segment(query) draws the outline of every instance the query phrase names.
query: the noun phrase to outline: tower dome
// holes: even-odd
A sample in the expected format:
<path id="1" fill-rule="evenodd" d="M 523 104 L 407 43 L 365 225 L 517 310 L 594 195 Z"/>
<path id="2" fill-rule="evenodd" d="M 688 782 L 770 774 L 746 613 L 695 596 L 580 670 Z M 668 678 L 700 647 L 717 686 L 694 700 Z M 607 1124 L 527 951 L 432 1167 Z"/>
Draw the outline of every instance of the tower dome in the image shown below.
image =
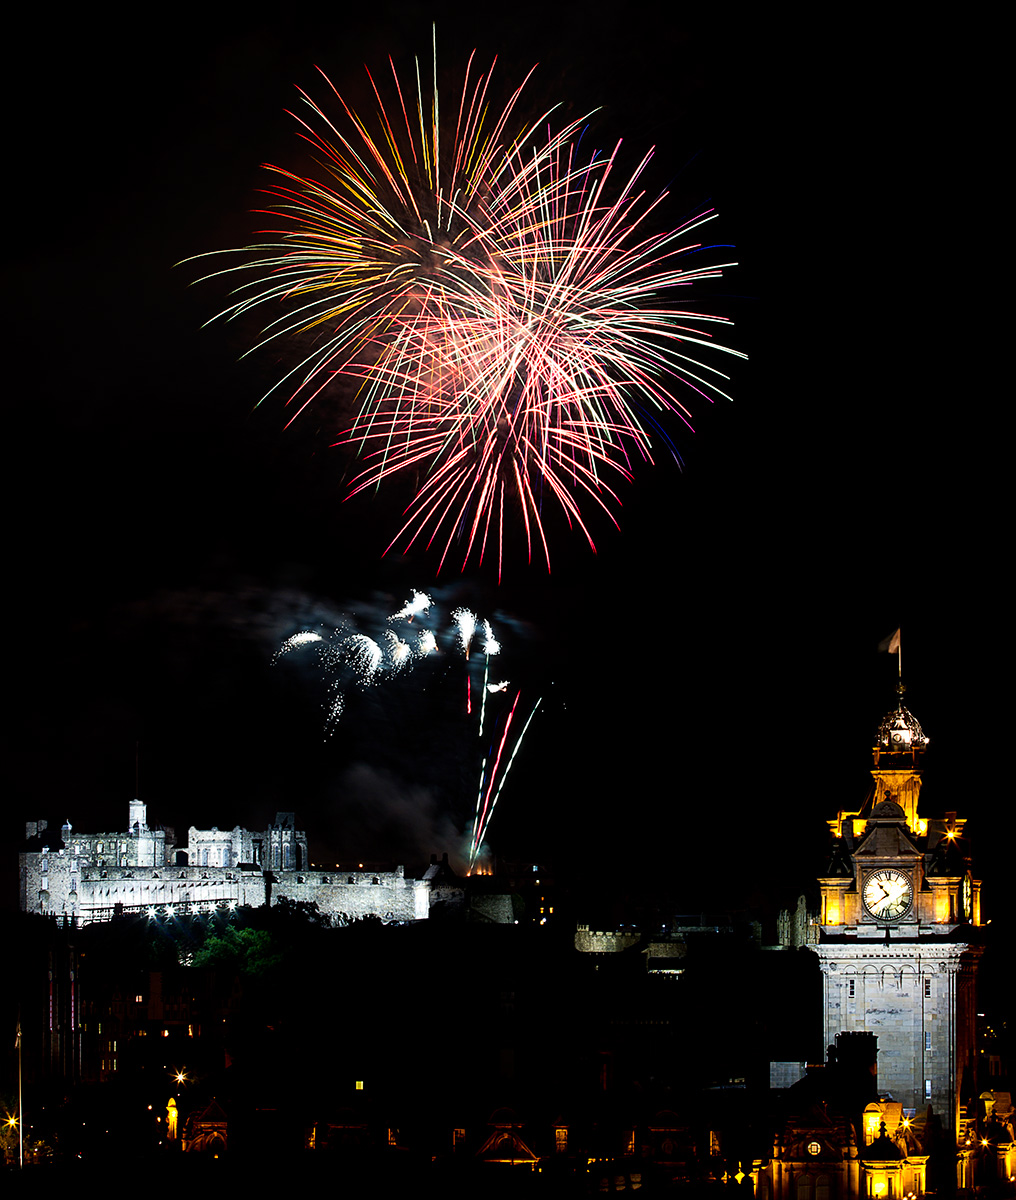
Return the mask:
<path id="1" fill-rule="evenodd" d="M 927 745 L 929 740 L 924 734 L 920 724 L 910 711 L 903 704 L 904 687 L 901 682 L 898 687 L 899 700 L 896 708 L 887 713 L 880 723 L 876 736 L 876 748 L 889 751 L 923 750 Z"/>

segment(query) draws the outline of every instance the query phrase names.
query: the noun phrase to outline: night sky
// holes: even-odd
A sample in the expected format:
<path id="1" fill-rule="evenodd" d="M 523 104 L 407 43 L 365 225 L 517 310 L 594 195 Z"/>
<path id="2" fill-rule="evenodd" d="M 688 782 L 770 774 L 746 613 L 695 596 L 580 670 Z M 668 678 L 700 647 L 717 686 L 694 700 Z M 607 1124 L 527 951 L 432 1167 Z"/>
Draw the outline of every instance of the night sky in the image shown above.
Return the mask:
<path id="1" fill-rule="evenodd" d="M 59 28 L 22 16 L 6 108 L 10 259 L 7 547 L 9 745 L 2 835 L 8 862 L 26 818 L 69 819 L 79 829 L 123 829 L 140 751 L 140 792 L 153 823 L 259 827 L 277 810 L 295 810 L 321 859 L 421 858 L 451 849 L 476 794 L 475 736 L 460 709 L 465 675 L 453 655 L 388 687 L 354 695 L 333 737 L 323 738 L 325 681 L 309 660 L 270 661 L 283 638 L 345 619 L 368 631 L 418 588 L 491 618 L 504 646 L 503 667 L 528 704 L 545 697 L 500 802 L 490 840 L 502 855 L 665 882 L 684 911 L 722 907 L 776 876 L 808 884 L 821 869 L 826 818 L 864 797 L 873 729 L 892 704 L 896 665 L 875 646 L 901 625 L 907 702 L 931 739 L 927 808 L 968 815 L 991 916 L 1002 853 L 990 845 L 1000 800 L 986 755 L 1008 722 L 1009 639 L 1003 639 L 999 558 L 1005 544 L 992 449 L 996 424 L 977 195 L 982 190 L 980 84 L 970 62 L 972 35 L 948 29 L 768 22 L 654 16 L 656 6 L 300 6 L 270 21 L 212 6 L 166 9 L 155 31 L 80 12 Z M 696 402 L 694 435 L 674 425 L 683 471 L 663 453 L 624 490 L 619 533 L 596 521 L 598 553 L 558 530 L 552 571 L 511 560 L 500 588 L 490 570 L 436 572 L 436 556 L 380 557 L 398 522 L 398 496 L 344 503 L 351 465 L 333 446 L 341 404 L 326 401 L 287 431 L 282 401 L 254 405 L 287 364 L 283 346 L 238 363 L 251 327 L 203 323 L 223 306 L 223 292 L 179 260 L 253 240 L 262 162 L 298 163 L 302 153 L 287 109 L 321 66 L 345 92 L 363 95 L 362 66 L 429 56 L 433 19 L 441 64 L 456 81 L 470 49 L 514 83 L 536 62 L 532 103 L 588 113 L 595 144 L 657 150 L 649 175 L 675 225 L 700 205 L 720 210 L 711 237 L 735 245 L 739 266 L 713 287 L 712 306 L 737 321 L 727 340 L 751 359 L 733 368 L 733 404 Z"/>

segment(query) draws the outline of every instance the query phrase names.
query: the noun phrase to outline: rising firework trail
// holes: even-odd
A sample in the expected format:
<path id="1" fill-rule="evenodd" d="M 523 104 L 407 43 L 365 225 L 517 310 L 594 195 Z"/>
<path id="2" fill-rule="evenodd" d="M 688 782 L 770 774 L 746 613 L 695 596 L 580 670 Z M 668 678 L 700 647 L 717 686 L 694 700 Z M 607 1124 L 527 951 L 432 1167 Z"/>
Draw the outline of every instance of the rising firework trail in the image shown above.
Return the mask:
<path id="1" fill-rule="evenodd" d="M 520 734 L 512 745 L 505 761 L 505 750 L 509 742 L 509 735 L 521 692 L 518 692 L 508 714 L 502 734 L 488 773 L 488 758 L 484 759 L 481 767 L 479 788 L 468 853 L 468 869 L 472 870 L 481 851 L 496 804 L 522 741 L 542 701 L 542 697 L 536 702 Z M 503 760 L 505 769 L 500 769 Z"/>
<path id="2" fill-rule="evenodd" d="M 215 275 L 249 274 L 220 316 L 239 317 L 254 309 L 269 313 L 257 349 L 278 338 L 300 341 L 296 364 L 276 386 L 289 392 L 294 418 L 340 377 L 356 389 L 360 410 L 339 438 L 363 459 L 352 494 L 402 478 L 416 487 L 390 548 L 423 542 L 445 561 L 496 558 L 500 578 L 506 527 L 515 525 L 550 568 L 545 512 L 556 508 L 595 550 L 586 510 L 591 505 L 615 519 L 617 478 L 631 479 L 635 462 L 652 459 L 651 433 L 667 413 L 690 425 L 690 412 L 677 397 L 727 396 L 715 354 L 745 357 L 714 339 L 712 329 L 730 322 L 694 307 L 694 288 L 734 264 L 711 262 L 701 232 L 716 215 L 709 209 L 668 232 L 654 232 L 663 196 L 647 201 L 642 183 L 651 152 L 632 171 L 621 165 L 621 146 L 587 155 L 578 149 L 588 118 L 554 125 L 553 108 L 532 124 L 518 121 L 523 83 L 500 110 L 492 101 L 491 72 L 477 72 L 471 55 L 457 104 L 446 106 L 447 124 L 442 123 L 435 48 L 429 91 L 418 62 L 413 89 L 404 87 L 393 65 L 387 86 L 368 74 L 378 108 L 368 116 L 357 113 L 325 76 L 333 115 L 301 90 L 305 116 L 293 114 L 319 166 L 312 176 L 270 165 L 273 228 L 243 253 L 248 260 Z"/>

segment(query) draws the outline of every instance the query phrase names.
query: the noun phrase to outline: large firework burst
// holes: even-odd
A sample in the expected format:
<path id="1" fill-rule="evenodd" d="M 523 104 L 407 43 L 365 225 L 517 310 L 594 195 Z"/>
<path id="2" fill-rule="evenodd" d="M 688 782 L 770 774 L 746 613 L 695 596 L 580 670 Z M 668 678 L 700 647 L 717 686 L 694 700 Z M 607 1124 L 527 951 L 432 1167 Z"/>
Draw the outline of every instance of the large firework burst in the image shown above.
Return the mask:
<path id="1" fill-rule="evenodd" d="M 618 501 L 611 477 L 629 477 L 633 459 L 652 460 L 649 432 L 662 412 L 690 417 L 673 393 L 678 386 L 708 396 L 721 395 L 725 374 L 701 358 L 703 349 L 744 357 L 713 339 L 709 329 L 726 318 L 678 307 L 676 291 L 718 276 L 727 264 L 706 264 L 697 230 L 716 215 L 709 209 L 671 232 L 650 233 L 647 218 L 660 202 L 646 203 L 640 185 L 650 154 L 630 176 L 618 167 L 618 152 L 581 158 L 577 146 L 586 118 L 552 129 L 550 112 L 512 132 L 521 86 L 496 118 L 490 114 L 490 73 L 475 74 L 471 57 L 449 137 L 439 110 L 435 50 L 432 91 L 426 98 L 417 62 L 414 93 L 405 91 L 392 64 L 392 96 L 388 104 L 368 71 L 378 109 L 368 123 L 327 82 L 338 104 L 341 128 L 302 90 L 312 119 L 297 118 L 321 168 L 313 178 L 268 166 L 282 181 L 268 191 L 283 225 L 247 251 L 258 256 L 222 273 L 252 272 L 220 316 L 237 316 L 251 309 L 277 309 L 258 343 L 311 333 L 312 346 L 281 381 L 299 414 L 339 375 L 357 382 L 359 411 L 339 440 L 356 446 L 364 464 L 352 491 L 364 491 L 400 474 L 413 478 L 416 490 L 391 545 L 436 544 L 441 559 L 496 556 L 500 568 L 506 521 L 521 521 L 531 559 L 534 543 L 551 566 L 543 513 L 551 504 L 594 545 L 582 508 L 589 499 L 609 514 Z"/>

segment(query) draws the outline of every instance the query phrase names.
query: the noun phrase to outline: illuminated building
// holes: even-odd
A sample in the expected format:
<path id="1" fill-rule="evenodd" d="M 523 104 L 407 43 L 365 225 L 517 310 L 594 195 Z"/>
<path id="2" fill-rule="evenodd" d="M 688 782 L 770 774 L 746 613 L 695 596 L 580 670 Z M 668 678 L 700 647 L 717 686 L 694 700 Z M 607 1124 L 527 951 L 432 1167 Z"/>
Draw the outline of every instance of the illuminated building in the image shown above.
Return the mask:
<path id="1" fill-rule="evenodd" d="M 829 1045 L 841 1031 L 869 1031 L 878 1037 L 878 1086 L 913 1113 L 931 1106 L 946 1133 L 962 1136 L 961 1107 L 974 1102 L 975 1023 L 974 978 L 980 955 L 980 881 L 973 878 L 963 832 L 965 820 L 952 811 L 939 818 L 922 818 L 918 808 L 927 737 L 902 702 L 902 684 L 899 702 L 880 724 L 873 750 L 874 788 L 859 812 L 840 812 L 830 823 L 834 844 L 830 865 L 821 880 L 820 942 L 810 948 L 819 956 L 823 978 L 825 1043 Z"/>
<path id="2" fill-rule="evenodd" d="M 977 1114 L 974 980 L 981 955 L 980 881 L 973 878 L 962 818 L 950 811 L 937 818 L 922 817 L 919 805 L 927 737 L 904 703 L 901 683 L 898 703 L 880 723 L 873 748 L 873 786 L 864 804 L 855 812 L 840 811 L 829 824 L 834 841 L 829 865 L 820 880 L 819 939 L 808 938 L 807 949 L 818 957 L 823 982 L 823 1034 L 831 1061 L 787 1092 L 789 1106 L 797 1108 L 778 1135 L 771 1163 L 764 1167 L 758 1194 L 805 1200 L 852 1196 L 900 1200 L 923 1193 L 928 1150 L 955 1147 L 958 1187 L 971 1186 L 970 1127 Z M 837 1111 L 840 1128 L 822 1120 L 821 1111 Z M 809 1088 L 817 1103 L 808 1106 Z"/>
<path id="3" fill-rule="evenodd" d="M 430 879 L 406 879 L 402 865 L 381 869 L 360 862 L 354 867 L 318 868 L 309 863 L 306 833 L 296 828 L 294 813 L 280 813 L 265 831 L 189 828 L 186 846 L 177 846 L 172 831 L 147 825 L 146 804 L 131 800 L 127 831 L 82 834 L 65 821 L 58 838 L 51 839 L 45 821 L 29 822 L 26 827 L 27 848 L 20 853 L 20 902 L 22 911 L 55 916 L 77 926 L 108 920 L 117 913 L 138 914 L 153 918 L 266 904 L 281 899 L 316 903 L 322 914 L 354 918 L 375 916 L 388 923 L 425 919 L 429 916 Z"/>
<path id="4" fill-rule="evenodd" d="M 903 704 L 903 685 L 896 705 L 879 724 L 873 748 L 873 787 L 858 811 L 840 811 L 828 824 L 833 838 L 830 862 L 821 878 L 818 922 L 800 943 L 817 956 L 822 977 L 823 1038 L 830 1059 L 783 1092 L 784 1117 L 769 1159 L 757 1163 L 756 1194 L 774 1200 L 841 1200 L 848 1197 L 905 1200 L 926 1192 L 928 1158 L 938 1149 L 946 1163 L 955 1152 L 957 1187 L 972 1187 L 977 1096 L 974 985 L 981 954 L 980 881 L 973 878 L 962 818 L 952 810 L 937 818 L 920 815 L 921 780 L 928 741 L 919 723 Z M 939 1176 L 940 1188 L 952 1184 Z"/>

